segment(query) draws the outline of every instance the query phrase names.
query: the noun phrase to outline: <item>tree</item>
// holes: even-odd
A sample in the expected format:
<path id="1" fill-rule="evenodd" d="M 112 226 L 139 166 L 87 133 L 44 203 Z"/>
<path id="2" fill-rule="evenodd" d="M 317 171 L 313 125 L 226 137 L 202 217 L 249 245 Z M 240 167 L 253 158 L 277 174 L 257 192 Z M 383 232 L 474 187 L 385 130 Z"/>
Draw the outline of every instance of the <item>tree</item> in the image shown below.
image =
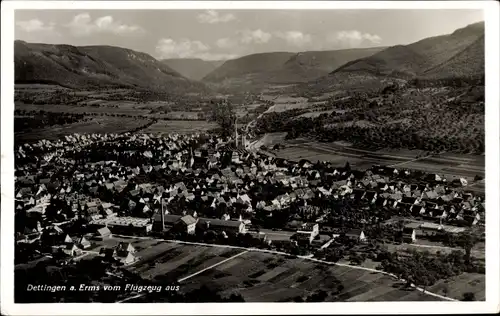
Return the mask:
<path id="1" fill-rule="evenodd" d="M 222 136 L 227 136 L 232 135 L 235 122 L 236 116 L 233 105 L 226 100 L 218 102 L 212 102 L 211 116 L 211 120 L 216 122 L 220 127 L 222 131 Z"/>
<path id="2" fill-rule="evenodd" d="M 463 294 L 462 302 L 463 301 L 475 301 L 475 294 L 471 292 L 467 292 Z"/>
<path id="3" fill-rule="evenodd" d="M 459 235 L 458 240 L 459 245 L 464 248 L 465 252 L 465 258 L 466 264 L 470 262 L 471 251 L 474 246 L 478 241 L 478 239 L 476 235 L 471 233 L 463 233 Z"/>
<path id="4" fill-rule="evenodd" d="M 444 295 L 447 296 L 449 292 L 449 288 L 446 284 L 445 286 L 442 290 Z"/>

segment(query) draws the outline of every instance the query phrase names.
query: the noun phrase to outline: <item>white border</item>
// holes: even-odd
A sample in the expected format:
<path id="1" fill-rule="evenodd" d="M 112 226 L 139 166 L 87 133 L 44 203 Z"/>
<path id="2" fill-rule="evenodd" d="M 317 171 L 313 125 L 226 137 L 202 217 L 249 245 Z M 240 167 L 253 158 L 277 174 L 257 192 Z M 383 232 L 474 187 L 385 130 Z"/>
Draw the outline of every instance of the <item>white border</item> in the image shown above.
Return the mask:
<path id="1" fill-rule="evenodd" d="M 148 1 L 120 2 L 120 9 L 483 9 L 485 14 L 486 36 L 486 151 L 486 194 L 487 198 L 486 251 L 487 280 L 486 285 L 486 302 L 426 302 L 318 303 L 297 304 L 289 303 L 256 303 L 156 304 L 131 304 L 119 305 L 94 303 L 90 304 L 13 304 L 13 265 L 14 243 L 13 217 L 14 203 L 10 197 L 14 197 L 13 178 L 14 163 L 13 158 L 13 110 L 14 78 L 13 55 L 14 31 L 14 9 L 115 9 L 117 1 L 3 1 L 1 10 L 1 38 L 2 42 L 1 69 L 1 128 L 2 132 L 1 152 L 2 156 L 1 167 L 1 207 L 2 211 L 1 231 L 1 313 L 8 315 L 135 315 L 172 315 L 217 314 L 234 315 L 257 314 L 391 314 L 405 313 L 412 314 L 437 313 L 463 314 L 476 313 L 491 313 L 499 311 L 499 222 L 499 146 L 499 86 L 499 4 L 495 1 L 416 1 L 412 2 L 396 1 L 367 2 L 363 1 L 322 2 L 314 1 L 271 1 L 267 2 L 251 1 L 213 1 L 185 2 L 179 1 L 157 2 Z"/>

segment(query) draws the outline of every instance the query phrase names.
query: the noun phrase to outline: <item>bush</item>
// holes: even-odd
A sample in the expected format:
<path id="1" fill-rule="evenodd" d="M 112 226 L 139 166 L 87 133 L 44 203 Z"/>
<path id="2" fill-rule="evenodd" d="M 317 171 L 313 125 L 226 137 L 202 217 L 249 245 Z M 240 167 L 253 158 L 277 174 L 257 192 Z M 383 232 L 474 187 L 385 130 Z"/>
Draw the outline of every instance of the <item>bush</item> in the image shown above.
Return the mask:
<path id="1" fill-rule="evenodd" d="M 463 294 L 462 302 L 463 301 L 475 301 L 475 294 L 471 292 L 467 292 Z"/>

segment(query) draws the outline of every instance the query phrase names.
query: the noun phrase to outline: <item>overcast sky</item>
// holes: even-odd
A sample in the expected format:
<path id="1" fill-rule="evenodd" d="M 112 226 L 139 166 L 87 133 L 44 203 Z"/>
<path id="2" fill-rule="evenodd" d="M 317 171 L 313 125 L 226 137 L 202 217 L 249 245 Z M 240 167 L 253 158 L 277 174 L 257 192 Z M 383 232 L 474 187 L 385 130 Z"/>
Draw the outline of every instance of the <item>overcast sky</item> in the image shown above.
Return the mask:
<path id="1" fill-rule="evenodd" d="M 193 10 L 47 10 L 17 10 L 15 14 L 15 38 L 30 42 L 77 45 L 110 45 L 128 48 L 150 54 L 156 58 L 180 58 L 227 59 L 259 52 L 325 50 L 360 47 L 389 46 L 399 44 L 408 44 L 427 37 L 451 33 L 456 29 L 483 20 L 483 12 L 479 10 L 408 10 L 230 10 L 207 11 Z"/>

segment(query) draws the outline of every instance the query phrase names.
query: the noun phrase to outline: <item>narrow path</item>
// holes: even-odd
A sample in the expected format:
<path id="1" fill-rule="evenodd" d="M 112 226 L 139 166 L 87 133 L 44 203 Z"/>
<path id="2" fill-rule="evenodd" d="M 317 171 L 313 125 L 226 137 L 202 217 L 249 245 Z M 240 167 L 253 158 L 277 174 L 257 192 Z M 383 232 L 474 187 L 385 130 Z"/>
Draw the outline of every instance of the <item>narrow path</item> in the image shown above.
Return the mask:
<path id="1" fill-rule="evenodd" d="M 143 293 L 141 294 L 137 294 L 133 296 L 125 298 L 125 299 L 115 302 L 117 303 L 121 303 L 131 300 L 141 297 L 145 296 L 147 294 Z"/>
<path id="2" fill-rule="evenodd" d="M 192 274 L 182 278 L 178 280 L 179 283 L 191 278 L 206 271 L 224 263 L 242 255 L 249 252 L 250 251 L 246 250 L 233 256 L 219 262 L 201 270 Z"/>
<path id="3" fill-rule="evenodd" d="M 421 160 L 432 157 L 433 156 L 435 155 L 427 155 L 429 156 L 425 156 L 423 157 L 417 158 L 407 161 L 399 163 L 394 164 L 387 167 L 394 167 L 399 166 L 413 162 Z"/>

